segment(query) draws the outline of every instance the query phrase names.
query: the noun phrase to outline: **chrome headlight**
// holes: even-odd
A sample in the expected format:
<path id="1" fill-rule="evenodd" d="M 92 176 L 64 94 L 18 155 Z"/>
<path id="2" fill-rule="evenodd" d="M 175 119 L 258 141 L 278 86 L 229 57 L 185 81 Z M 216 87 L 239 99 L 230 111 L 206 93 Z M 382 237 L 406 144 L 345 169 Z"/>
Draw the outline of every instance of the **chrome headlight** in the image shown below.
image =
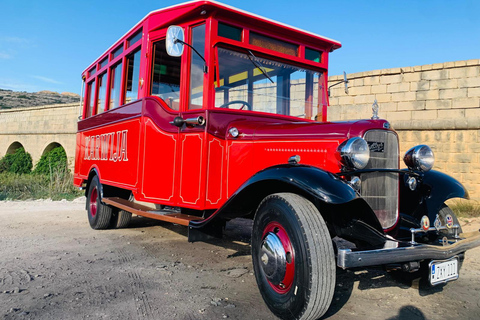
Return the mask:
<path id="1" fill-rule="evenodd" d="M 426 172 L 432 169 L 434 162 L 434 156 L 433 152 L 429 146 L 425 145 L 419 145 L 412 148 L 406 152 L 404 158 L 404 162 L 409 169 L 414 170 L 418 170 Z"/>
<path id="2" fill-rule="evenodd" d="M 343 164 L 347 167 L 351 169 L 361 169 L 365 168 L 368 163 L 370 156 L 370 151 L 367 142 L 363 139 L 359 137 L 354 137 L 343 142 L 338 148 L 338 153 Z"/>

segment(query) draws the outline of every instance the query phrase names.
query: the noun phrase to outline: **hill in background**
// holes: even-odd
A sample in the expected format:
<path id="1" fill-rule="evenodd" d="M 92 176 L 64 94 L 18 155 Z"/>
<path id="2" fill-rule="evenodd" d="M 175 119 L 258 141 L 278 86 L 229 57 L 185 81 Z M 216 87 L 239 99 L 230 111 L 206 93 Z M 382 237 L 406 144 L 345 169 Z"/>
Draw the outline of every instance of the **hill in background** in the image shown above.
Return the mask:
<path id="1" fill-rule="evenodd" d="M 16 92 L 16 91 L 0 89 L 0 109 L 7 109 L 25 107 L 39 106 L 44 105 L 59 104 L 74 103 L 80 101 L 80 97 L 78 94 L 65 92 L 60 94 L 60 93 L 49 91 L 41 91 L 33 93 L 23 92 Z"/>

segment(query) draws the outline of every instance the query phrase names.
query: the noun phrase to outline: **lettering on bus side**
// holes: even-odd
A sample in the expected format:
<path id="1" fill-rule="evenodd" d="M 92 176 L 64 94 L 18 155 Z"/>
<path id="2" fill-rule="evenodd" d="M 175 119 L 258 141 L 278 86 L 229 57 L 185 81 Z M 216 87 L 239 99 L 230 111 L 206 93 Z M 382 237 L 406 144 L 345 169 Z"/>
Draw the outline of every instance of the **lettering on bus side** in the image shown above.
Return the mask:
<path id="1" fill-rule="evenodd" d="M 85 136 L 85 149 L 84 160 L 96 160 L 117 162 L 118 161 L 128 161 L 127 148 L 127 140 L 128 130 L 121 131 L 113 132 L 97 135 Z"/>

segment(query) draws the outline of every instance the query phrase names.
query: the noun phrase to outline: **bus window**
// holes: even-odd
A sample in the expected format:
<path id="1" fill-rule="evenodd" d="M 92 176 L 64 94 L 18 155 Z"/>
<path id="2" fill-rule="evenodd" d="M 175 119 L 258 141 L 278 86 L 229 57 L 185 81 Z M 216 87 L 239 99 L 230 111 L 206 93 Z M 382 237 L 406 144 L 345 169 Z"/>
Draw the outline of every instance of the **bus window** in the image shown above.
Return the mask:
<path id="1" fill-rule="evenodd" d="M 154 43 L 153 50 L 152 77 L 150 92 L 152 96 L 157 96 L 164 100 L 171 109 L 175 110 L 179 110 L 180 85 L 181 63 L 181 57 L 172 57 L 167 54 L 165 45 L 165 41 L 164 39 Z"/>
<path id="2" fill-rule="evenodd" d="M 190 98 L 189 109 L 195 109 L 202 108 L 203 102 L 203 82 L 204 76 L 203 69 L 205 64 L 204 60 L 192 51 L 191 54 L 191 66 L 190 70 L 191 74 L 190 79 Z M 205 53 L 205 24 L 192 28 L 192 44 L 195 49 L 203 56 Z"/>
<path id="3" fill-rule="evenodd" d="M 104 73 L 98 77 L 98 91 L 97 110 L 97 114 L 99 114 L 103 112 L 105 107 L 105 101 L 107 78 L 107 74 L 106 72 Z"/>
<path id="4" fill-rule="evenodd" d="M 140 66 L 141 50 L 137 50 L 136 52 L 128 56 L 127 63 L 127 71 L 126 94 L 126 99 L 125 103 L 133 102 L 138 99 L 138 92 L 139 78 Z"/>
<path id="5" fill-rule="evenodd" d="M 111 69 L 111 83 L 110 94 L 109 109 L 117 108 L 120 104 L 120 94 L 121 94 L 120 90 L 122 71 L 122 63 L 119 63 Z"/>
<path id="6" fill-rule="evenodd" d="M 86 109 L 87 107 L 86 117 L 89 117 L 93 115 L 93 108 L 95 100 L 95 80 L 94 80 L 90 82 L 87 87 L 87 95 L 86 93 L 87 100 L 87 104 Z"/>

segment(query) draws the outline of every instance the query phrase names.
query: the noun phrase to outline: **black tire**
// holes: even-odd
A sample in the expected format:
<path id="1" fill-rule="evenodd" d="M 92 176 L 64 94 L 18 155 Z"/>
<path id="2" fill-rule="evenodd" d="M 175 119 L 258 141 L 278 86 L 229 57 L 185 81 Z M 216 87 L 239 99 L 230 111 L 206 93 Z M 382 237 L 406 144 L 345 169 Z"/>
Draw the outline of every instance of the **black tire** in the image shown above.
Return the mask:
<path id="1" fill-rule="evenodd" d="M 278 193 L 266 197 L 259 206 L 255 215 L 252 237 L 252 256 L 255 275 L 258 287 L 266 304 L 275 315 L 283 319 L 316 319 L 325 314 L 329 307 L 333 297 L 335 285 L 336 269 L 333 245 L 326 225 L 321 215 L 315 206 L 308 200 L 296 194 L 288 193 Z M 280 248 L 274 256 L 279 258 L 272 259 L 268 254 L 272 248 Z"/>
<path id="2" fill-rule="evenodd" d="M 452 216 L 453 220 L 453 224 L 456 224 L 461 225 L 460 224 L 454 212 L 446 205 L 444 203 L 438 213 L 439 219 L 444 227 L 446 224 L 446 218 L 449 213 Z M 449 235 L 454 235 L 454 229 L 449 229 L 448 232 Z M 458 234 L 463 232 L 463 231 L 460 225 L 460 228 L 458 230 Z"/>
<path id="3" fill-rule="evenodd" d="M 131 220 L 132 215 L 130 212 L 123 210 L 118 210 L 118 212 L 114 213 L 112 216 L 111 227 L 114 228 L 123 228 L 127 227 Z"/>
<path id="4" fill-rule="evenodd" d="M 93 229 L 105 229 L 109 227 L 111 222 L 112 216 L 112 207 L 106 205 L 101 202 L 101 195 L 100 191 L 101 185 L 97 176 L 94 176 L 90 184 L 87 197 L 87 210 L 88 218 L 90 225 Z"/>

